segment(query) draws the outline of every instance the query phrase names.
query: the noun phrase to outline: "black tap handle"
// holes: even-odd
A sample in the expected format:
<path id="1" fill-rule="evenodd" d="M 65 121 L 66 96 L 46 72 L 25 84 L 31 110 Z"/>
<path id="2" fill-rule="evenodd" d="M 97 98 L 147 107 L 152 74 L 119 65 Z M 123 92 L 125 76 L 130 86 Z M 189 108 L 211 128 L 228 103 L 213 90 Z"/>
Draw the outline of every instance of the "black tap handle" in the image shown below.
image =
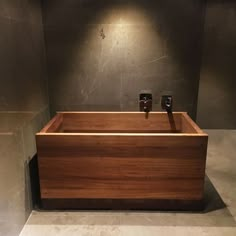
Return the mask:
<path id="1" fill-rule="evenodd" d="M 169 113 L 170 112 L 172 112 L 173 101 L 172 96 L 168 95 L 163 95 L 161 101 L 161 105 L 163 110 L 165 110 Z"/>

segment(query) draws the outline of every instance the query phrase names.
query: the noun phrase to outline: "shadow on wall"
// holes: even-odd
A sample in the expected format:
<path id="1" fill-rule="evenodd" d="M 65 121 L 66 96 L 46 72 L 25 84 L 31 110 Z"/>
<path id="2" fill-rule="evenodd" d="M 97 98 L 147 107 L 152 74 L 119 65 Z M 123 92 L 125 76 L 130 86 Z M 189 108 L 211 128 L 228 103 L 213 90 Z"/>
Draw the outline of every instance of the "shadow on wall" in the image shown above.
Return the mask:
<path id="1" fill-rule="evenodd" d="M 188 111 L 192 118 L 195 118 L 200 68 L 200 59 L 204 6 L 204 1 L 191 1 L 187 0 L 175 1 L 146 1 L 142 0 L 136 1 L 131 0 L 127 1 L 77 1 L 43 1 L 43 12 L 49 76 L 49 91 L 52 114 L 57 110 L 138 110 L 138 93 L 144 89 L 151 89 L 155 98 L 154 110 L 160 110 L 159 97 L 167 91 L 174 95 L 175 101 L 175 110 L 181 110 Z"/>
<path id="2" fill-rule="evenodd" d="M 28 167 L 29 175 L 27 176 L 30 176 L 30 184 L 29 188 L 31 189 L 31 195 L 30 199 L 32 200 L 32 206 L 35 210 L 36 209 L 41 207 L 40 194 L 39 176 L 38 166 L 38 162 L 37 155 L 35 155 L 30 161 Z"/>

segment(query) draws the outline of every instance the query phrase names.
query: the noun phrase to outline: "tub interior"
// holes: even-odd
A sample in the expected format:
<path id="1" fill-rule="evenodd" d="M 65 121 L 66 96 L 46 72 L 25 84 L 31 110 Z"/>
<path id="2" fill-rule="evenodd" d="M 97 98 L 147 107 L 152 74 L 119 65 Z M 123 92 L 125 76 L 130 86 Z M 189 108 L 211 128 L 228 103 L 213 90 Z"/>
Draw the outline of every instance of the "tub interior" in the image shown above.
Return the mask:
<path id="1" fill-rule="evenodd" d="M 42 131 L 46 133 L 191 133 L 195 134 L 201 131 L 197 126 L 190 118 L 186 113 L 177 112 L 169 114 L 165 112 L 154 112 L 146 114 L 139 112 L 61 112 L 56 115 Z"/>

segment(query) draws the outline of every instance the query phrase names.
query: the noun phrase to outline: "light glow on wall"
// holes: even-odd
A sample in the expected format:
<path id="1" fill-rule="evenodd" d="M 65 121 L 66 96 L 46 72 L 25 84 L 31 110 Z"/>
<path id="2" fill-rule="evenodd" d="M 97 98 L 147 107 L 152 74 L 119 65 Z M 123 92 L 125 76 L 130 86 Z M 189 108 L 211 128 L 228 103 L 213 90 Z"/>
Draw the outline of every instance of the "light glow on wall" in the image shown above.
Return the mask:
<path id="1" fill-rule="evenodd" d="M 153 64 L 157 64 L 168 58 L 167 52 L 166 43 L 162 38 L 160 34 L 160 28 L 157 23 L 146 14 L 145 10 L 137 7 L 127 7 L 111 8 L 99 13 L 96 17 L 98 24 L 88 24 L 84 26 L 86 29 L 83 37 L 83 41 L 78 44 L 73 63 L 76 63 L 75 67 L 79 69 L 80 74 L 74 75 L 78 77 L 78 85 L 82 99 L 82 103 L 86 104 L 90 103 L 89 98 L 92 93 L 102 87 L 105 82 L 109 80 L 120 80 L 117 84 L 122 92 L 124 85 L 124 75 L 131 78 L 128 83 L 134 83 L 127 86 L 135 86 L 135 79 L 140 78 L 140 73 L 144 80 L 152 73 Z M 144 83 L 141 89 L 149 89 Z M 83 88 L 80 87 L 80 80 L 83 80 Z M 133 91 L 138 94 L 139 87 Z M 97 101 L 91 101 L 92 104 Z"/>

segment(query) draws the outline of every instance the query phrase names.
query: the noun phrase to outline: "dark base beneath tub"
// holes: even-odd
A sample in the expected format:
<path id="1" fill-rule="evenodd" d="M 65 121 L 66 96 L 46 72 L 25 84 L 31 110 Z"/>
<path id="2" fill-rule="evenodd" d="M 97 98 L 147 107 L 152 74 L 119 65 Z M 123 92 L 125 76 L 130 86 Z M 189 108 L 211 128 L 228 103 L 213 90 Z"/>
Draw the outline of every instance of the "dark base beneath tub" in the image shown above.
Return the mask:
<path id="1" fill-rule="evenodd" d="M 69 210 L 73 209 L 82 210 L 177 210 L 196 211 L 200 211 L 204 210 L 205 205 L 203 200 L 166 200 L 136 199 L 42 199 L 41 201 L 43 209 L 52 210 Z"/>

